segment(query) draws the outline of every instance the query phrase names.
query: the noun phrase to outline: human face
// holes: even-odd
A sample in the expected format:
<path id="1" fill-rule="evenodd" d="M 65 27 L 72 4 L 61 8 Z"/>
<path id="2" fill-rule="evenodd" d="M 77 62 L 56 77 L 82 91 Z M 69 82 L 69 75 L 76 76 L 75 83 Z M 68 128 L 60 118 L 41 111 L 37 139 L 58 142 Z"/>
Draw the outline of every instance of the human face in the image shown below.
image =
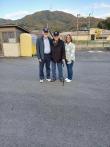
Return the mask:
<path id="1" fill-rule="evenodd" d="M 59 36 L 54 36 L 54 40 L 57 41 L 59 40 Z"/>
<path id="2" fill-rule="evenodd" d="M 69 43 L 71 42 L 71 38 L 68 34 L 66 37 L 66 42 Z"/>
<path id="3" fill-rule="evenodd" d="M 48 36 L 48 32 L 44 32 L 43 34 L 46 39 Z"/>

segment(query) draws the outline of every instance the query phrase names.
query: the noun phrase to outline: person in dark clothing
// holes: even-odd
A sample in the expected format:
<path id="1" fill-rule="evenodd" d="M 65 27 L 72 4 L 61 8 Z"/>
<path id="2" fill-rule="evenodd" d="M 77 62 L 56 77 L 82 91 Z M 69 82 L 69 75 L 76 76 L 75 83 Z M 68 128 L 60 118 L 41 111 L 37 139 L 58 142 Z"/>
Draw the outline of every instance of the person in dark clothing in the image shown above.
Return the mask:
<path id="1" fill-rule="evenodd" d="M 37 49 L 37 55 L 39 62 L 39 74 L 40 82 L 41 84 L 44 80 L 44 70 L 43 72 L 44 68 L 44 64 L 46 68 L 46 79 L 47 81 L 51 81 L 50 76 L 50 65 L 51 57 L 51 53 L 52 39 L 48 37 L 49 30 L 47 29 L 49 28 L 44 28 L 43 31 L 43 36 L 37 39 L 36 47 Z"/>
<path id="2" fill-rule="evenodd" d="M 59 80 L 62 81 L 63 79 L 63 73 L 62 64 L 65 60 L 65 47 L 64 42 L 60 39 L 59 34 L 59 32 L 55 31 L 53 34 L 53 39 L 52 50 L 51 54 L 52 62 L 52 81 L 55 81 L 56 79 L 56 65 L 57 67 L 59 76 Z"/>

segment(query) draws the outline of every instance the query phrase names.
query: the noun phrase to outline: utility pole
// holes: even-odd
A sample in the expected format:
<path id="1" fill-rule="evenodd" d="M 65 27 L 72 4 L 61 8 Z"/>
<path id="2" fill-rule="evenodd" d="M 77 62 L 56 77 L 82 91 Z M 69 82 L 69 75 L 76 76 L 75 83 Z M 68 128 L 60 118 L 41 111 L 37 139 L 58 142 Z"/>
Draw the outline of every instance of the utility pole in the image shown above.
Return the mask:
<path id="1" fill-rule="evenodd" d="M 48 22 L 46 27 L 49 28 Z"/>
<path id="2" fill-rule="evenodd" d="M 89 29 L 90 31 L 91 23 L 91 13 L 89 13 Z"/>
<path id="3" fill-rule="evenodd" d="M 103 49 L 104 47 L 104 27 L 102 22 L 102 34 L 103 44 L 102 42 L 103 45 Z"/>
<path id="4" fill-rule="evenodd" d="M 88 47 L 88 44 L 90 33 L 91 21 L 91 13 L 89 13 L 89 17 L 87 18 L 89 18 L 88 25 L 88 36 L 87 45 Z"/>
<path id="5" fill-rule="evenodd" d="M 80 14 L 77 14 L 77 36 L 78 36 L 79 24 L 79 18 Z"/>
<path id="6" fill-rule="evenodd" d="M 78 46 L 78 37 L 79 25 L 79 18 L 80 14 L 77 14 L 77 27 L 76 25 L 77 29 L 77 48 Z"/>

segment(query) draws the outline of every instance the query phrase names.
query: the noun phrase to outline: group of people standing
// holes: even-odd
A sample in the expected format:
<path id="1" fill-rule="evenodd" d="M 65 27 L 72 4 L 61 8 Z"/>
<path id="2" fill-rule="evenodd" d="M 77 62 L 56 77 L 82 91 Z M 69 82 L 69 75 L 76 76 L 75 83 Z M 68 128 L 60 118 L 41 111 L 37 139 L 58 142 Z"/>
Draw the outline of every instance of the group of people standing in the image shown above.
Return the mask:
<path id="1" fill-rule="evenodd" d="M 46 80 L 50 82 L 53 82 L 57 80 L 56 68 L 57 70 L 58 68 L 58 79 L 62 82 L 64 77 L 63 76 L 63 65 L 66 64 L 67 70 L 67 78 L 65 78 L 66 83 L 67 82 L 71 82 L 73 77 L 73 67 L 75 60 L 75 46 L 72 42 L 72 38 L 70 34 L 67 35 L 65 41 L 64 43 L 64 41 L 60 39 L 60 35 L 58 31 L 55 31 L 52 38 L 49 37 L 49 32 L 48 28 L 45 28 L 44 27 L 42 36 L 37 39 L 37 44 L 36 42 L 37 50 L 37 55 L 39 62 L 39 73 L 40 83 L 44 82 L 45 77 L 44 74 L 44 67 L 45 65 L 46 73 Z M 50 73 L 52 67 L 52 78 L 50 74 Z"/>

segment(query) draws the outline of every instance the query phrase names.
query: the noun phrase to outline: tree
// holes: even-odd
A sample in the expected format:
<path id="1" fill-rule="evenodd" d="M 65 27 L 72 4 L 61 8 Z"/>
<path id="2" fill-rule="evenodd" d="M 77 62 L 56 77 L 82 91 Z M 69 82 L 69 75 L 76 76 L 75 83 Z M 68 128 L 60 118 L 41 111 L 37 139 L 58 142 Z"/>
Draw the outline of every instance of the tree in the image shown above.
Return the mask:
<path id="1" fill-rule="evenodd" d="M 110 18 L 109 16 L 106 20 L 100 21 L 97 26 L 97 27 L 102 29 L 106 29 L 110 30 Z"/>

